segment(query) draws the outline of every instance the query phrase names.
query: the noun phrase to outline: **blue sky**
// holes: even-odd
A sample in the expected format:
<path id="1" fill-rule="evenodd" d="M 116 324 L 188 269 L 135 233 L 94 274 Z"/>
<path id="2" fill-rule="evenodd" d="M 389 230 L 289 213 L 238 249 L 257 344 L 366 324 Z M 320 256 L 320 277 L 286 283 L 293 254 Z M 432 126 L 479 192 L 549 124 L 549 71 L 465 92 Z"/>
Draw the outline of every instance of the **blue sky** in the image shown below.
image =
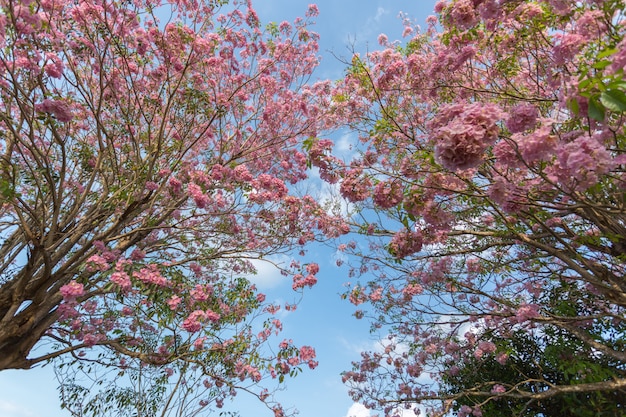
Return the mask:
<path id="1" fill-rule="evenodd" d="M 370 413 L 353 404 L 341 382 L 340 372 L 350 369 L 351 361 L 358 360 L 360 351 L 374 347 L 375 340 L 370 337 L 367 323 L 358 321 L 351 316 L 353 307 L 338 297 L 348 280 L 346 269 L 336 268 L 333 250 L 324 247 L 310 249 L 309 256 L 320 264 L 319 282 L 314 288 L 307 290 L 297 310 L 283 319 L 285 337 L 293 339 L 297 345 L 313 345 L 316 349 L 320 363 L 316 371 L 308 371 L 287 382 L 287 389 L 277 395 L 285 406 L 298 408 L 300 417 L 367 417 Z M 400 37 L 402 25 L 398 17 L 399 12 L 406 12 L 418 22 L 423 22 L 433 9 L 435 0 L 321 0 L 316 2 L 321 12 L 314 30 L 321 35 L 320 48 L 322 63 L 314 78 L 325 79 L 337 79 L 343 74 L 343 65 L 332 55 L 349 58 L 352 45 L 359 52 L 378 49 L 377 38 L 380 33 L 386 33 L 391 41 Z M 0 371 L 0 417 L 66 417 L 70 414 L 60 410 L 56 388 L 57 384 L 51 369 L 47 367 L 28 371 Z M 291 20 L 303 15 L 311 1 L 291 0 L 252 0 L 262 22 Z M 270 296 L 288 299 L 296 296 L 290 289 L 291 283 L 273 271 L 261 269 L 259 288 Z M 258 406 L 254 400 L 240 396 L 232 409 L 241 410 L 241 417 L 270 417 L 271 412 Z M 349 135 L 335 140 L 350 140 Z"/>

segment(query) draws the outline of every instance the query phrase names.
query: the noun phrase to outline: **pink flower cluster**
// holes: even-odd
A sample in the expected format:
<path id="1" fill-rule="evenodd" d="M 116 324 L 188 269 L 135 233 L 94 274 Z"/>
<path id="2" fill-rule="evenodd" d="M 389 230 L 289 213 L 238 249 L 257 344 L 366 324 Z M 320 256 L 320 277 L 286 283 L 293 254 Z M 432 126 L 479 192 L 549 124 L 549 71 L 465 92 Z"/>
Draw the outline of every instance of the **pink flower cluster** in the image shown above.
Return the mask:
<path id="1" fill-rule="evenodd" d="M 508 115 L 505 125 L 508 130 L 512 133 L 518 133 L 533 128 L 539 116 L 539 110 L 532 104 L 525 103 L 516 106 L 511 109 Z"/>
<path id="2" fill-rule="evenodd" d="M 300 274 L 296 274 L 293 278 L 293 282 L 292 286 L 293 290 L 298 290 L 303 288 L 307 286 L 311 287 L 317 283 L 317 279 L 314 275 L 310 274 L 304 276 Z"/>
<path id="3" fill-rule="evenodd" d="M 194 183 L 188 183 L 187 186 L 187 191 L 190 196 L 194 201 L 197 206 L 202 209 L 207 207 L 209 205 L 210 199 L 202 190 L 200 186 Z"/>
<path id="4" fill-rule="evenodd" d="M 299 350 L 299 358 L 301 362 L 306 362 L 310 369 L 315 369 L 319 363 L 313 359 L 317 358 L 316 357 L 316 352 L 314 348 L 309 346 L 302 346 Z"/>
<path id="5" fill-rule="evenodd" d="M 35 105 L 35 109 L 37 112 L 46 113 L 52 114 L 58 121 L 63 122 L 70 122 L 73 118 L 72 110 L 70 104 L 65 101 L 61 100 L 56 100 L 46 99 L 40 103 Z"/>
<path id="6" fill-rule="evenodd" d="M 485 150 L 494 143 L 499 132 L 497 122 L 502 118 L 503 114 L 499 107 L 490 103 L 478 103 L 466 104 L 462 103 L 446 106 L 440 110 L 438 115 L 431 124 L 435 146 L 435 157 L 442 166 L 452 171 L 463 170 L 475 167 L 482 162 Z"/>
<path id="7" fill-rule="evenodd" d="M 358 202 L 367 199 L 370 193 L 371 181 L 367 176 L 362 175 L 362 171 L 358 169 L 354 169 L 346 172 L 340 185 L 340 192 L 342 196 L 351 202 Z"/>
<path id="8" fill-rule="evenodd" d="M 388 250 L 395 258 L 401 259 L 418 252 L 421 251 L 423 243 L 423 236 L 417 231 L 409 231 L 406 229 L 402 229 L 393 236 L 389 244 Z"/>
<path id="9" fill-rule="evenodd" d="M 72 281 L 67 284 L 60 287 L 59 291 L 65 302 L 70 302 L 74 301 L 80 296 L 84 295 L 84 288 L 83 284 L 77 283 L 76 281 Z"/>
<path id="10" fill-rule="evenodd" d="M 193 333 L 197 332 L 201 329 L 203 325 L 207 320 L 214 323 L 220 320 L 221 316 L 217 313 L 210 310 L 202 311 L 204 310 L 195 310 L 183 321 L 182 328 L 188 332 Z"/>
<path id="11" fill-rule="evenodd" d="M 615 162 L 606 148 L 601 142 L 601 137 L 582 134 L 569 143 L 562 144 L 557 149 L 557 164 L 554 168 L 557 176 L 563 184 L 572 185 L 578 189 L 585 189 L 597 183 L 600 176 L 610 171 L 614 166 Z"/>
<path id="12" fill-rule="evenodd" d="M 164 287 L 169 284 L 166 278 L 163 277 L 160 272 L 156 264 L 151 264 L 133 273 L 133 277 L 146 284 L 152 284 L 158 286 Z"/>
<path id="13" fill-rule="evenodd" d="M 390 181 L 380 181 L 375 187 L 373 193 L 373 200 L 376 205 L 384 209 L 390 208 L 395 206 L 403 200 L 403 188 L 401 182 L 392 180 Z"/>

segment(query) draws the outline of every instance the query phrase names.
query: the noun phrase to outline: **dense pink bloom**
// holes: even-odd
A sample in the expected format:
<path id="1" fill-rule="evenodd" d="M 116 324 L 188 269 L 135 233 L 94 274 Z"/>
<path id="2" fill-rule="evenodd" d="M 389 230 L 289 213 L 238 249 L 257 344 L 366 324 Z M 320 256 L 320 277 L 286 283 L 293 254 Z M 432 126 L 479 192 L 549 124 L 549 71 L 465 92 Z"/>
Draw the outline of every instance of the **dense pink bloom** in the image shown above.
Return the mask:
<path id="1" fill-rule="evenodd" d="M 46 57 L 49 61 L 45 66 L 45 71 L 48 76 L 55 78 L 61 78 L 64 68 L 63 62 L 61 61 L 59 57 L 54 54 L 47 54 Z"/>
<path id="2" fill-rule="evenodd" d="M 219 321 L 221 317 L 220 314 L 209 309 L 208 308 L 205 312 L 206 318 L 210 321 L 215 323 Z"/>
<path id="3" fill-rule="evenodd" d="M 539 312 L 540 306 L 535 304 L 522 304 L 517 310 L 515 314 L 515 319 L 516 317 L 518 323 L 521 323 L 530 320 L 534 318 L 539 317 Z"/>
<path id="4" fill-rule="evenodd" d="M 563 183 L 568 184 L 573 180 L 579 189 L 585 189 L 595 184 L 598 180 L 599 176 L 607 173 L 614 165 L 614 161 L 604 145 L 600 143 L 599 138 L 590 136 L 586 134 L 582 134 L 570 143 L 563 144 L 557 148 L 557 158 L 558 164 L 554 167 L 557 174 Z"/>
<path id="5" fill-rule="evenodd" d="M 398 181 L 380 181 L 374 189 L 372 197 L 375 204 L 384 209 L 390 208 L 395 206 L 403 200 L 403 191 L 402 184 Z"/>
<path id="6" fill-rule="evenodd" d="M 83 335 L 82 339 L 84 344 L 87 346 L 93 346 L 104 339 L 104 335 L 88 333 L 88 334 Z"/>
<path id="7" fill-rule="evenodd" d="M 565 34 L 559 34 L 554 36 L 560 41 L 553 47 L 553 54 L 555 65 L 563 65 L 573 61 L 575 56 L 581 49 L 585 43 L 585 39 L 582 35 L 570 33 Z"/>
<path id="8" fill-rule="evenodd" d="M 422 235 L 417 231 L 409 231 L 405 229 L 402 229 L 393 236 L 389 245 L 389 252 L 396 258 L 400 259 L 421 251 L 423 242 Z"/>
<path id="9" fill-rule="evenodd" d="M 365 200 L 369 195 L 371 184 L 371 180 L 366 176 L 362 176 L 362 171 L 358 170 L 350 170 L 345 175 L 340 185 L 340 192 L 343 197 L 352 202 L 357 202 Z"/>
<path id="10" fill-rule="evenodd" d="M 173 295 L 167 302 L 168 305 L 171 310 L 176 310 L 178 306 L 182 300 L 179 296 L 175 295 Z"/>
<path id="11" fill-rule="evenodd" d="M 525 103 L 516 106 L 510 110 L 505 124 L 507 129 L 512 133 L 516 133 L 525 131 L 534 127 L 540 112 L 534 105 Z"/>
<path id="12" fill-rule="evenodd" d="M 70 104 L 65 101 L 57 100 L 46 99 L 41 103 L 35 105 L 35 110 L 39 112 L 52 114 L 58 121 L 63 122 L 68 122 L 72 120 L 73 116 Z"/>
<path id="13" fill-rule="evenodd" d="M 122 290 L 127 291 L 131 289 L 132 284 L 129 275 L 122 271 L 118 271 L 113 273 L 110 277 L 110 281 L 119 286 Z"/>
<path id="14" fill-rule="evenodd" d="M 407 298 L 412 298 L 413 296 L 421 294 L 423 292 L 423 288 L 420 284 L 412 283 L 411 284 L 407 284 L 402 290 L 403 295 Z"/>
<path id="15" fill-rule="evenodd" d="M 508 359 L 508 354 L 504 352 L 503 352 L 496 354 L 495 360 L 501 365 L 507 364 L 506 363 Z"/>
<path id="16" fill-rule="evenodd" d="M 316 355 L 315 349 L 309 346 L 302 346 L 300 349 L 300 357 L 302 361 L 308 361 L 312 359 L 315 359 Z"/>
<path id="17" fill-rule="evenodd" d="M 78 297 L 84 295 L 84 288 L 83 284 L 78 283 L 75 281 L 71 281 L 71 282 L 63 286 L 59 289 L 60 293 L 65 301 L 69 301 L 74 300 Z"/>
<path id="18" fill-rule="evenodd" d="M 474 104 L 457 104 L 444 107 L 431 125 L 434 129 L 433 136 L 435 143 L 435 156 L 440 164 L 451 171 L 462 170 L 475 167 L 482 162 L 485 150 L 496 140 L 499 130 L 497 123 L 502 116 L 500 108 L 492 104 L 472 103 Z"/>
<path id="19" fill-rule="evenodd" d="M 319 10 L 316 4 L 309 4 L 308 7 L 306 14 L 307 17 L 317 17 L 319 14 Z"/>
<path id="20" fill-rule="evenodd" d="M 202 327 L 202 323 L 206 318 L 206 313 L 201 310 L 194 311 L 184 320 L 182 325 L 183 329 L 191 333 L 198 332 Z"/>
<path id="21" fill-rule="evenodd" d="M 319 271 L 319 265 L 316 263 L 311 263 L 306 266 L 306 270 L 308 274 L 316 275 Z"/>
<path id="22" fill-rule="evenodd" d="M 522 157 L 527 164 L 532 164 L 539 161 L 547 161 L 553 158 L 556 150 L 558 139 L 552 132 L 552 127 L 548 125 L 547 126 L 543 126 L 527 134 L 517 134 L 513 135 L 512 140 L 516 142 Z"/>
<path id="23" fill-rule="evenodd" d="M 305 277 L 300 274 L 298 274 L 293 277 L 293 282 L 292 286 L 293 290 L 296 290 L 301 289 L 307 286 L 311 287 L 317 283 L 317 278 L 313 275 L 310 274 Z"/>
<path id="24" fill-rule="evenodd" d="M 194 201 L 197 206 L 202 209 L 207 207 L 210 201 L 209 197 L 203 193 L 202 189 L 198 185 L 194 183 L 187 184 L 187 191 L 189 195 Z"/>
<path id="25" fill-rule="evenodd" d="M 133 273 L 133 277 L 147 284 L 151 284 L 159 286 L 167 286 L 168 282 L 161 274 L 157 266 L 153 264 L 151 264 Z"/>
<path id="26" fill-rule="evenodd" d="M 87 267 L 93 270 L 105 271 L 109 269 L 111 267 L 105 258 L 99 255 L 91 255 L 87 260 Z"/>
<path id="27" fill-rule="evenodd" d="M 475 9 L 473 0 L 457 0 L 452 3 L 452 8 L 450 14 L 454 24 L 461 29 L 468 29 L 477 23 L 478 17 Z"/>

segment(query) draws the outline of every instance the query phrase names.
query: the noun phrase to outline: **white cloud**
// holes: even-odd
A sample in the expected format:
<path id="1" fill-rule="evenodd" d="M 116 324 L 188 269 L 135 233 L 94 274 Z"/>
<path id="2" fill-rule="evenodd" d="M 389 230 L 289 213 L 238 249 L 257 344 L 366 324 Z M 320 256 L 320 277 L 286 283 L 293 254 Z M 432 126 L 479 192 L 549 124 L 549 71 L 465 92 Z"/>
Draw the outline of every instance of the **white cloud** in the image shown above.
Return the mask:
<path id="1" fill-rule="evenodd" d="M 353 132 L 349 132 L 344 134 L 336 141 L 335 150 L 337 152 L 335 156 L 349 160 L 353 157 L 355 149 L 358 145 L 358 136 Z"/>
<path id="2" fill-rule="evenodd" d="M 389 14 L 389 11 L 384 8 L 379 6 L 377 9 L 376 16 L 375 14 L 374 21 L 379 22 L 384 15 Z"/>
<path id="3" fill-rule="evenodd" d="M 364 42 L 375 40 L 375 37 L 380 33 L 382 21 L 385 15 L 389 15 L 390 11 L 382 7 L 378 7 L 374 16 L 370 16 L 355 34 L 348 35 L 344 39 L 344 43 L 355 46 Z"/>
<path id="4" fill-rule="evenodd" d="M 350 408 L 347 413 L 345 417 L 369 417 L 370 413 L 368 409 L 364 406 L 362 404 L 354 403 Z"/>
<path id="5" fill-rule="evenodd" d="M 281 274 L 279 267 L 288 268 L 292 260 L 292 258 L 286 255 L 277 255 L 266 258 L 268 259 L 253 259 L 251 262 L 257 270 L 257 274 L 247 277 L 253 283 L 261 290 L 267 290 L 286 283 L 290 285 L 285 276 Z"/>
<path id="6" fill-rule="evenodd" d="M 14 403 L 4 400 L 0 400 L 0 414 L 4 417 L 37 417 L 37 415 L 30 410 Z"/>

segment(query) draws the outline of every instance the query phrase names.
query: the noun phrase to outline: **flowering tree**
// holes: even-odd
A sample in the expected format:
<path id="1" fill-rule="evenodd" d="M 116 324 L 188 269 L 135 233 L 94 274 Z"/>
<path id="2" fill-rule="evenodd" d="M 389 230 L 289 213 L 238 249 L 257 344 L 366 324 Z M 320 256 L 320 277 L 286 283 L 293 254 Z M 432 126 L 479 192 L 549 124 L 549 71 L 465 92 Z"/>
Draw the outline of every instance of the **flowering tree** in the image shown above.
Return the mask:
<path id="1" fill-rule="evenodd" d="M 426 32 L 421 32 L 406 20 L 404 44 L 389 42 L 383 34 L 379 39 L 385 49 L 353 58 L 345 77 L 325 99 L 334 114 L 329 123 L 349 125 L 360 135 L 359 155 L 347 162 L 332 155 L 332 141 L 321 139 L 310 141 L 310 161 L 351 205 L 353 230 L 370 240 L 346 241 L 338 247 L 352 263 L 351 275 L 362 277 L 345 296 L 356 305 L 371 306 L 357 311 L 357 317 L 370 317 L 374 330 L 390 331 L 381 351 L 365 352 L 352 371 L 343 374 L 354 399 L 393 416 L 402 408 L 422 407 L 432 415 L 481 415 L 484 411 L 507 408 L 513 415 L 540 415 L 543 400 L 625 396 L 626 288 L 624 281 L 626 221 L 624 203 L 626 148 L 623 113 L 626 109 L 625 54 L 623 1 L 604 0 L 560 1 L 440 0 Z M 569 375 L 552 379 L 546 372 L 508 374 L 516 362 L 533 359 L 519 348 L 519 340 L 534 340 L 539 361 Z M 548 356 L 561 346 L 574 357 Z M 472 369 L 490 369 L 483 376 L 473 374 Z"/>
<path id="2" fill-rule="evenodd" d="M 341 222 L 331 220 L 310 196 L 295 194 L 296 184 L 306 178 L 306 159 L 298 143 L 314 134 L 321 112 L 312 99 L 326 84 L 305 85 L 317 61 L 317 36 L 306 28 L 318 11 L 311 5 L 305 20 L 262 27 L 249 2 L 235 1 L 221 12 L 224 1 L 128 1 L 2 0 L 0 8 L 0 369 L 30 367 L 55 358 L 88 359 L 93 363 L 138 369 L 149 365 L 176 376 L 191 368 L 200 371 L 213 399 L 231 395 L 243 381 L 255 383 L 265 377 L 282 379 L 301 364 L 315 367 L 314 351 L 285 342 L 273 350 L 263 348 L 271 335 L 280 331 L 281 322 L 272 316 L 281 306 L 269 305 L 245 277 L 255 272 L 250 260 L 295 250 L 321 236 L 334 236 L 342 232 Z M 314 284 L 317 265 L 294 262 L 282 271 L 293 276 L 295 290 Z M 255 391 L 265 401 L 267 392 Z"/>

